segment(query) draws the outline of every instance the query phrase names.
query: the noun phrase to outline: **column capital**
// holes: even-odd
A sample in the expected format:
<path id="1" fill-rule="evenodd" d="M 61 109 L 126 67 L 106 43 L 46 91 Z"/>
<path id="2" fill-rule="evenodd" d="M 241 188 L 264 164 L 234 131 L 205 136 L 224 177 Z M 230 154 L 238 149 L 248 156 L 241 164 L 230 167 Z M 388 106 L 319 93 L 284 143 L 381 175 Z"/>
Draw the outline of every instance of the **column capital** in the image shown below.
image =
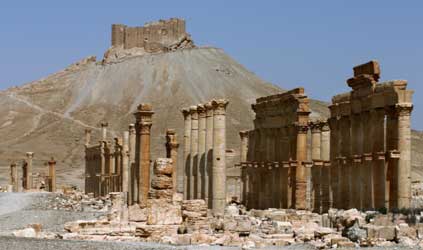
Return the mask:
<path id="1" fill-rule="evenodd" d="M 208 102 L 204 104 L 204 106 L 206 110 L 206 117 L 212 117 L 213 115 L 213 107 L 212 102 Z"/>
<path id="2" fill-rule="evenodd" d="M 130 134 L 135 133 L 135 124 L 129 124 L 129 132 Z"/>
<path id="3" fill-rule="evenodd" d="M 52 156 L 51 158 L 48 162 L 48 166 L 49 164 L 51 166 L 56 164 L 56 162 Z"/>
<path id="4" fill-rule="evenodd" d="M 198 104 L 197 107 L 197 111 L 199 118 L 205 118 L 206 116 L 206 110 L 204 105 L 202 104 Z"/>
<path id="5" fill-rule="evenodd" d="M 247 130 L 243 130 L 239 132 L 240 137 L 243 138 L 249 137 L 248 136 L 250 131 Z"/>
<path id="6" fill-rule="evenodd" d="M 148 127 L 148 123 L 151 123 L 152 119 L 152 115 L 154 114 L 154 111 L 152 111 L 152 107 L 151 104 L 147 104 L 141 103 L 143 104 L 138 105 L 137 110 L 134 114 L 134 117 L 135 115 L 137 125 L 139 125 L 143 126 L 142 122 L 143 123 L 146 123 Z"/>
<path id="7" fill-rule="evenodd" d="M 409 116 L 411 113 L 413 109 L 413 104 L 411 103 L 397 103 L 395 106 L 395 110 L 398 116 Z"/>
<path id="8" fill-rule="evenodd" d="M 310 127 L 306 124 L 295 123 L 294 125 L 296 130 L 298 134 L 307 134 L 309 128 Z"/>
<path id="9" fill-rule="evenodd" d="M 192 120 L 196 120 L 198 119 L 198 115 L 197 106 L 190 106 L 190 109 L 189 109 L 191 117 Z"/>
<path id="10" fill-rule="evenodd" d="M 310 128 L 312 133 L 320 133 L 322 129 L 322 122 L 320 121 L 310 121 L 308 124 L 309 128 Z"/>
<path id="11" fill-rule="evenodd" d="M 173 129 L 168 129 L 166 132 L 166 147 L 171 148 L 177 148 L 179 147 L 179 143 L 177 143 L 177 139 L 175 130 Z"/>
<path id="12" fill-rule="evenodd" d="M 32 152 L 26 152 L 26 154 L 27 158 L 32 159 L 34 155 L 34 153 Z"/>
<path id="13" fill-rule="evenodd" d="M 183 108 L 181 111 L 181 112 L 183 115 L 185 120 L 189 118 L 188 117 L 190 116 L 190 109 L 188 108 Z"/>
<path id="14" fill-rule="evenodd" d="M 330 126 L 328 121 L 321 121 L 321 131 L 324 132 L 330 131 Z"/>
<path id="15" fill-rule="evenodd" d="M 101 122 L 100 126 L 103 128 L 106 127 L 108 127 L 108 122 Z"/>
<path id="16" fill-rule="evenodd" d="M 215 99 L 213 100 L 212 101 L 213 108 L 214 110 L 214 114 L 223 115 L 227 114 L 226 113 L 226 108 L 229 102 L 225 99 Z"/>

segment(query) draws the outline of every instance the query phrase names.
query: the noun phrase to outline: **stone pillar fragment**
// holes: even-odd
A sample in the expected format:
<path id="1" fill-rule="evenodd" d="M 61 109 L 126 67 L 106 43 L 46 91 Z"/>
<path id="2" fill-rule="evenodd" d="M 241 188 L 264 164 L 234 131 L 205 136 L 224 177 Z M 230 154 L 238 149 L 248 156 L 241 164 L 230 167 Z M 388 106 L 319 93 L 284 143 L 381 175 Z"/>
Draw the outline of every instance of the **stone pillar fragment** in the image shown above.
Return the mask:
<path id="1" fill-rule="evenodd" d="M 196 197 L 199 199 L 205 199 L 205 183 L 204 176 L 205 178 L 206 158 L 206 110 L 203 104 L 197 105 L 198 121 L 198 145 L 197 168 L 197 184 L 196 189 L 197 187 Z"/>
<path id="2" fill-rule="evenodd" d="M 87 148 L 90 144 L 91 140 L 91 129 L 85 129 L 85 145 Z"/>
<path id="3" fill-rule="evenodd" d="M 50 161 L 48 161 L 49 171 L 49 192 L 56 192 L 56 161 L 52 157 Z"/>
<path id="4" fill-rule="evenodd" d="M 184 185 L 183 190 L 184 198 L 185 200 L 189 199 L 190 187 L 190 181 L 191 157 L 190 151 L 191 149 L 191 115 L 189 109 L 182 109 L 182 113 L 184 117 L 184 148 L 183 169 L 184 167 L 183 176 L 183 181 Z"/>
<path id="5" fill-rule="evenodd" d="M 190 135 L 191 143 L 191 149 L 190 153 L 191 157 L 190 161 L 191 161 L 189 184 L 190 184 L 189 191 L 189 199 L 196 199 L 197 189 L 197 184 L 198 180 L 196 174 L 198 170 L 198 116 L 197 107 L 195 106 L 191 106 L 190 108 L 191 120 L 191 137 Z"/>
<path id="6" fill-rule="evenodd" d="M 228 104 L 228 100 L 221 99 L 219 100 L 213 100 L 212 103 L 214 109 L 213 124 L 214 128 L 213 141 L 213 197 L 213 205 L 212 209 L 214 214 L 223 214 L 225 209 L 226 203 L 226 162 L 225 158 L 226 144 L 226 108 Z"/>
<path id="7" fill-rule="evenodd" d="M 212 177 L 213 155 L 213 107 L 211 102 L 209 102 L 204 105 L 206 109 L 206 160 L 205 183 L 205 198 L 207 205 L 208 203 L 208 208 L 212 208 L 212 199 L 210 198 L 212 195 Z"/>
<path id="8" fill-rule="evenodd" d="M 299 124 L 297 127 L 296 150 L 296 154 L 297 166 L 295 170 L 296 171 L 295 180 L 295 209 L 307 209 L 306 199 L 307 187 L 307 180 L 306 169 L 304 163 L 307 159 L 307 136 L 308 126 L 306 125 Z"/>
<path id="9" fill-rule="evenodd" d="M 398 139 L 398 149 L 400 153 L 400 157 L 398 163 L 397 172 L 393 174 L 397 174 L 397 207 L 400 209 L 409 208 L 411 204 L 411 131 L 410 127 L 411 123 L 410 121 L 411 113 L 413 107 L 411 103 L 400 103 L 395 106 L 398 118 L 398 125 L 397 129 Z"/>
<path id="10" fill-rule="evenodd" d="M 177 181 L 178 171 L 179 169 L 177 164 L 178 160 L 177 154 L 179 145 L 177 141 L 177 137 L 174 129 L 168 129 L 166 132 L 166 157 L 172 159 L 172 167 L 173 171 L 172 174 L 172 178 L 173 192 L 176 193 L 177 191 Z"/>
<path id="11" fill-rule="evenodd" d="M 33 167 L 32 163 L 34 154 L 33 152 L 27 152 L 26 154 L 27 158 L 26 163 L 27 163 L 26 170 L 26 174 L 25 178 L 26 182 L 26 189 L 30 190 L 31 189 L 33 188 Z"/>
<path id="12" fill-rule="evenodd" d="M 321 166 L 318 164 L 314 164 L 311 170 L 312 180 L 312 205 L 313 211 L 319 213 L 321 206 Z M 321 160 L 321 128 L 320 124 L 311 123 L 311 160 L 315 162 L 317 160 Z"/>
<path id="13" fill-rule="evenodd" d="M 101 123 L 101 129 L 102 139 L 104 142 L 107 138 L 107 131 L 108 123 L 104 122 L 105 123 Z"/>
<path id="14" fill-rule="evenodd" d="M 129 154 L 129 131 L 124 131 L 123 136 L 123 141 L 121 154 L 122 158 L 122 189 L 121 189 L 125 196 L 125 201 L 128 205 L 128 201 L 130 186 L 130 181 L 129 177 L 130 169 L 129 165 L 130 167 L 129 161 L 130 163 Z"/>
<path id="15" fill-rule="evenodd" d="M 137 165 L 139 173 L 138 180 L 139 178 L 138 193 L 138 203 L 141 207 L 145 207 L 147 204 L 147 200 L 150 187 L 150 137 L 152 122 L 152 116 L 154 113 L 150 104 L 141 104 L 137 107 L 137 111 L 134 113 L 136 120 L 137 152 L 138 150 L 137 160 L 138 164 Z"/>
<path id="16" fill-rule="evenodd" d="M 12 162 L 10 166 L 10 185 L 12 185 L 12 191 L 14 192 L 18 192 L 19 190 L 18 172 L 17 166 L 15 162 Z"/>
<path id="17" fill-rule="evenodd" d="M 129 127 L 129 140 L 128 144 L 129 148 L 129 174 L 128 172 L 129 179 L 128 200 L 128 204 L 131 205 L 138 201 L 137 197 L 138 191 L 138 177 L 139 175 L 137 171 L 136 164 L 136 133 L 135 124 L 130 124 Z"/>

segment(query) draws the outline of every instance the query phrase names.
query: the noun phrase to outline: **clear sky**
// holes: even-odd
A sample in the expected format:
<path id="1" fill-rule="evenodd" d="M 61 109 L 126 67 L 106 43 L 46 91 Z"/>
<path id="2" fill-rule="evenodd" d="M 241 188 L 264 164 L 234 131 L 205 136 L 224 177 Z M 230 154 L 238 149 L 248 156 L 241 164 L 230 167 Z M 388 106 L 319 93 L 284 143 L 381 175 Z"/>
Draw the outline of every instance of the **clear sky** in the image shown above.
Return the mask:
<path id="1" fill-rule="evenodd" d="M 416 91 L 414 97 L 413 128 L 423 130 L 423 0 L 367 0 L 277 1 L 222 0 L 204 1 L 172 1 L 76 0 L 68 1 L 46 0 L 41 1 L 5 0 L 0 4 L 0 68 L 0 89 L 4 89 L 43 77 L 89 55 L 96 55 L 99 59 L 110 45 L 110 27 L 112 23 L 142 26 L 145 22 L 173 17 L 183 17 L 187 22 L 187 28 L 197 45 L 210 45 L 222 48 L 242 64 L 262 78 L 286 89 L 303 86 L 310 97 L 328 101 L 335 94 L 350 90 L 344 81 L 352 75 L 352 66 L 374 59 L 379 60 L 382 70 L 381 80 L 408 79 L 410 88 Z"/>

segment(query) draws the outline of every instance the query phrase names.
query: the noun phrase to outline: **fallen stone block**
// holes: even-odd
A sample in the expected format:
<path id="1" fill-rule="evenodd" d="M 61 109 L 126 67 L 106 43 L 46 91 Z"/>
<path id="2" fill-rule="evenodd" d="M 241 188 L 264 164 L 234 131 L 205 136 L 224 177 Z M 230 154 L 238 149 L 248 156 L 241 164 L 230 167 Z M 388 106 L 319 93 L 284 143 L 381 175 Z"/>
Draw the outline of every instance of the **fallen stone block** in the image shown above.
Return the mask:
<path id="1" fill-rule="evenodd" d="M 148 200 L 147 209 L 147 225 L 178 225 L 182 223 L 181 207 L 180 206 L 165 202 L 159 199 Z"/>

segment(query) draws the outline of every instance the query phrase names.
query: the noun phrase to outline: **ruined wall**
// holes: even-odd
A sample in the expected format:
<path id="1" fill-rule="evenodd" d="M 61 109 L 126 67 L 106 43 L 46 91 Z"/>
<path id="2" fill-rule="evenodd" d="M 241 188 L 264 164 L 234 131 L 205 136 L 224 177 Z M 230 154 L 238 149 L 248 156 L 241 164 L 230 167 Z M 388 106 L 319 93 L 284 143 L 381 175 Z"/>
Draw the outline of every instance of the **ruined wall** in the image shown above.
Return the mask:
<path id="1" fill-rule="evenodd" d="M 143 48 L 147 51 L 152 52 L 159 51 L 172 50 L 172 48 L 187 40 L 192 42 L 188 33 L 186 33 L 184 20 L 176 18 L 172 18 L 168 20 L 160 20 L 156 22 L 147 23 L 143 26 L 139 27 L 130 27 L 120 24 L 112 24 L 112 36 L 111 38 L 112 46 L 117 47 L 121 46 L 125 49 L 138 48 Z"/>

